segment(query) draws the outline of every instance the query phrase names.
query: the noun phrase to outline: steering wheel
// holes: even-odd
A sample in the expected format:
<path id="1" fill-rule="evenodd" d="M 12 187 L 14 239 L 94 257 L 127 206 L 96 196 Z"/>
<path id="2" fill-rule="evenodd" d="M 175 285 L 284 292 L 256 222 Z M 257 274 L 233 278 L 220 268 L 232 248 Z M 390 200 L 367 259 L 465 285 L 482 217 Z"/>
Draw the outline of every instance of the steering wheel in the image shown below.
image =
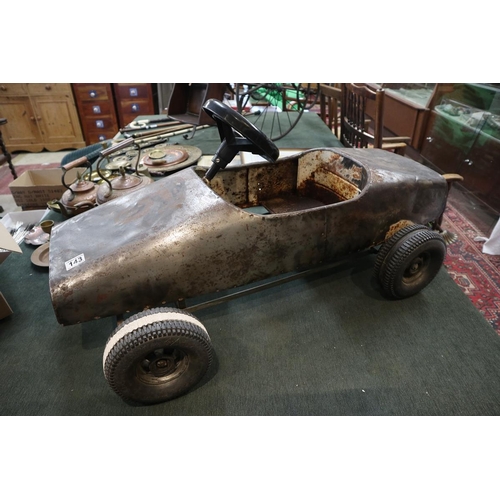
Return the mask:
<path id="1" fill-rule="evenodd" d="M 205 175 L 205 179 L 210 181 L 220 169 L 225 168 L 230 161 L 241 151 L 246 151 L 257 154 L 269 161 L 273 162 L 277 160 L 279 156 L 279 150 L 275 144 L 260 130 L 239 113 L 227 105 L 215 99 L 210 99 L 203 106 L 204 111 L 216 122 L 222 142 L 217 151 L 212 159 L 212 165 Z"/>

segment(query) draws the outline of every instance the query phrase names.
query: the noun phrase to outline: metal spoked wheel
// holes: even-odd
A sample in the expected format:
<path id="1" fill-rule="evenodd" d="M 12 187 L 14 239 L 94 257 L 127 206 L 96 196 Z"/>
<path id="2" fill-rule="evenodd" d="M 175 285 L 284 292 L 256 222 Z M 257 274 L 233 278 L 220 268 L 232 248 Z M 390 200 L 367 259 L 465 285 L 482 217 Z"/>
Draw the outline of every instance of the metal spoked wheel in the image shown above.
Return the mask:
<path id="1" fill-rule="evenodd" d="M 318 84 L 280 83 L 239 84 L 234 84 L 234 92 L 239 112 L 244 114 L 246 118 L 267 135 L 271 140 L 275 141 L 284 137 L 294 128 L 301 118 L 303 113 L 311 109 L 317 102 L 319 94 L 318 89 Z"/>

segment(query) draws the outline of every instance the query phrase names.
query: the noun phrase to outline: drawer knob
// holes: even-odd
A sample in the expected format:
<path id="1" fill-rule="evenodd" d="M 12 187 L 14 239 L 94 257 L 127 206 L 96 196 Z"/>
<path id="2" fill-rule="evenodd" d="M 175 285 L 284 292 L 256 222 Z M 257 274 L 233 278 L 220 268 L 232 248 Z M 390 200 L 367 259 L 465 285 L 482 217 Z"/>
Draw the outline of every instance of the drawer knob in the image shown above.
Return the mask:
<path id="1" fill-rule="evenodd" d="M 7 89 L 8 88 L 2 85 L 0 88 L 2 91 L 6 91 Z"/>
<path id="2" fill-rule="evenodd" d="M 92 98 L 97 97 L 97 92 L 93 90 L 92 90 L 90 91 L 89 92 L 89 96 Z"/>
<path id="3" fill-rule="evenodd" d="M 46 90 L 50 91 L 52 89 L 51 85 L 46 85 L 45 88 Z"/>

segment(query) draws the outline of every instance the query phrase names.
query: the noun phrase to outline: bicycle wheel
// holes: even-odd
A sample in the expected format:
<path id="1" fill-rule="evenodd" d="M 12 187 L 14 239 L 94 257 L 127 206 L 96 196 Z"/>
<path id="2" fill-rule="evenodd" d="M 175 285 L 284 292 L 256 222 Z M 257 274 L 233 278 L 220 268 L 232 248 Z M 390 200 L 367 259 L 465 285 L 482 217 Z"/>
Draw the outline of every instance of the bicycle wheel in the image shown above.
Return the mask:
<path id="1" fill-rule="evenodd" d="M 319 93 L 317 84 L 283 83 L 253 83 L 249 84 L 234 84 L 234 92 L 239 112 L 246 115 L 244 116 L 261 130 L 273 141 L 283 138 L 295 127 L 305 111 L 311 109 L 317 102 Z M 245 114 L 244 109 L 251 110 Z"/>

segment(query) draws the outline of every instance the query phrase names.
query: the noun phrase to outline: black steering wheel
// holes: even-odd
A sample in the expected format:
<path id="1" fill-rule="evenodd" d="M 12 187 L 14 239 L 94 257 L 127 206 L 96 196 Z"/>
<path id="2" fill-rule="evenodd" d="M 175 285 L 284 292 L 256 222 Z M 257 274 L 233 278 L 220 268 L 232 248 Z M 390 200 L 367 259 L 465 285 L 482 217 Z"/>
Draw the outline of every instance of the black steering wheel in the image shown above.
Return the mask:
<path id="1" fill-rule="evenodd" d="M 217 151 L 212 159 L 212 165 L 205 175 L 205 179 L 210 181 L 220 169 L 225 168 L 230 161 L 241 151 L 246 151 L 257 154 L 269 161 L 273 162 L 277 160 L 279 156 L 279 150 L 275 144 L 260 130 L 239 113 L 227 105 L 215 99 L 210 99 L 202 106 L 206 113 L 216 122 L 222 142 Z"/>

